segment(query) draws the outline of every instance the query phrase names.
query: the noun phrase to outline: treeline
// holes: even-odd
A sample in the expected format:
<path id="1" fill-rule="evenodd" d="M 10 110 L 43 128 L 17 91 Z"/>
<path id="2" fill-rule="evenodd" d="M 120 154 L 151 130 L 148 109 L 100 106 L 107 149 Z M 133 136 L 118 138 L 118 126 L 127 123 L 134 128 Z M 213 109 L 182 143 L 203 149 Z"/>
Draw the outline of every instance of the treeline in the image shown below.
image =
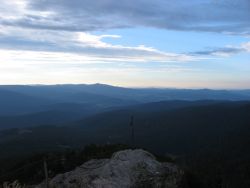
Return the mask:
<path id="1" fill-rule="evenodd" d="M 37 184 L 43 181 L 45 176 L 43 164 L 45 159 L 48 166 L 48 172 L 49 178 L 51 178 L 58 174 L 70 171 L 87 161 L 93 159 L 110 158 L 114 152 L 131 148 L 129 146 L 121 144 L 114 144 L 112 145 L 89 145 L 81 149 L 70 149 L 58 152 L 50 152 L 37 154 L 29 157 L 18 159 L 1 160 L 0 163 L 1 167 L 0 178 L 0 187 L 5 181 L 12 182 L 18 179 L 19 182 L 26 185 Z M 186 182 L 190 188 L 250 188 L 250 160 L 247 158 L 243 158 L 235 160 L 228 158 L 228 159 L 218 154 L 209 155 L 207 154 L 200 154 L 202 155 L 183 156 L 174 160 L 170 157 L 164 156 L 156 156 L 158 161 L 165 162 L 174 162 L 184 169 L 186 176 Z"/>
<path id="2" fill-rule="evenodd" d="M 55 175 L 73 170 L 76 167 L 91 159 L 110 158 L 114 152 L 130 148 L 128 146 L 120 144 L 113 145 L 90 145 L 78 150 L 74 149 L 69 149 L 64 151 L 56 152 L 52 152 L 36 154 L 25 159 L 17 159 L 1 160 L 0 163 L 1 167 L 0 168 L 0 185 L 7 181 L 10 182 L 17 180 L 23 184 L 36 184 L 42 182 L 44 179 L 44 161 L 46 161 L 48 168 L 48 174 L 50 178 L 54 177 Z"/>
<path id="3" fill-rule="evenodd" d="M 248 159 L 235 160 L 235 161 L 231 160 L 227 160 L 221 159 L 215 157 L 213 158 L 205 158 L 195 159 L 191 160 L 186 163 L 185 171 L 187 176 L 187 179 L 189 183 L 191 188 L 250 188 L 250 160 Z"/>

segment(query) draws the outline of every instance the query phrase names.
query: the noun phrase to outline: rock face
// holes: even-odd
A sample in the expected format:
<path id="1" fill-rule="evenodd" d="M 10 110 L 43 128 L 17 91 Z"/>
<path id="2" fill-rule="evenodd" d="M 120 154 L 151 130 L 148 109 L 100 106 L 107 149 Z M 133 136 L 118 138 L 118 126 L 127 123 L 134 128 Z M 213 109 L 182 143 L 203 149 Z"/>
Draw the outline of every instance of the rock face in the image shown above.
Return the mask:
<path id="1" fill-rule="evenodd" d="M 153 155 L 141 149 L 135 150 L 127 150 L 121 151 L 114 153 L 111 159 L 91 160 L 78 167 L 73 171 L 58 175 L 52 179 L 51 179 L 49 183 L 51 188 L 152 188 L 183 188 L 182 183 L 184 175 L 183 171 L 173 164 L 169 163 L 161 163 L 157 161 Z M 41 185 L 35 187 L 40 188 L 45 187 L 42 185 Z"/>

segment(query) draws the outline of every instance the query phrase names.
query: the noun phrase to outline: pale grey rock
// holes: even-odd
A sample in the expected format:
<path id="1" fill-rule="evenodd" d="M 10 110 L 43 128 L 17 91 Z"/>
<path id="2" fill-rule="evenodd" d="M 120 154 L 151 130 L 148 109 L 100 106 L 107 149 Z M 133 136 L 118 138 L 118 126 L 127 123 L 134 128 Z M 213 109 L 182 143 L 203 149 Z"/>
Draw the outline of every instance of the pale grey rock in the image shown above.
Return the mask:
<path id="1" fill-rule="evenodd" d="M 73 171 L 58 175 L 50 180 L 50 188 L 152 188 L 182 188 L 182 183 L 184 175 L 184 172 L 175 165 L 171 163 L 161 163 L 157 161 L 153 155 L 145 151 L 140 149 L 134 150 L 127 150 L 121 151 L 114 153 L 111 159 L 91 160 L 78 167 Z M 34 187 L 38 188 L 42 188 L 45 186 L 42 184 Z"/>

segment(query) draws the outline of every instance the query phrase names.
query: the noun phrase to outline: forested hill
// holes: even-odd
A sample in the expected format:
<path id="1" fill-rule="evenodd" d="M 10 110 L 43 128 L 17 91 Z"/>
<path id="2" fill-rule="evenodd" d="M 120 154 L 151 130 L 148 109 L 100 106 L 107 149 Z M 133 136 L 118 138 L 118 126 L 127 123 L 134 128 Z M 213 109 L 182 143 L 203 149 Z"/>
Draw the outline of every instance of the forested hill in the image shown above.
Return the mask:
<path id="1" fill-rule="evenodd" d="M 7 130 L 1 132 L 0 145 L 5 148 L 2 153 L 8 154 L 8 146 L 11 142 L 11 148 L 9 152 L 14 153 L 21 143 L 23 150 L 31 148 L 34 150 L 58 149 L 62 147 L 75 147 L 90 143 L 130 143 L 131 132 L 130 121 L 132 115 L 134 119 L 135 142 L 139 146 L 145 147 L 161 153 L 167 152 L 184 154 L 201 151 L 224 149 L 228 151 L 237 151 L 241 152 L 241 147 L 245 147 L 249 140 L 250 110 L 250 102 L 202 101 L 191 102 L 179 101 L 170 101 L 166 102 L 161 102 L 138 105 L 101 113 L 61 126 L 42 126 L 35 128 L 26 128 L 23 130 L 29 130 L 29 134 L 19 129 Z"/>
<path id="2" fill-rule="evenodd" d="M 1 149 L 0 154 L 2 163 L 11 159 L 23 157 L 36 153 L 68 151 L 79 148 L 92 143 L 99 144 L 106 144 L 122 143 L 131 145 L 131 132 L 130 117 L 134 117 L 133 127 L 134 129 L 134 145 L 140 148 L 144 148 L 157 154 L 165 155 L 170 154 L 174 157 L 189 170 L 201 181 L 202 187 L 206 187 L 207 181 L 215 188 L 219 188 L 218 181 L 222 181 L 229 184 L 234 188 L 236 186 L 243 187 L 249 183 L 250 154 L 249 150 L 250 138 L 250 102 L 244 101 L 237 102 L 221 101 L 198 101 L 194 102 L 186 101 L 162 101 L 162 102 L 143 104 L 102 113 L 71 123 L 66 126 L 44 126 L 22 129 L 16 129 L 1 131 L 0 145 Z"/>

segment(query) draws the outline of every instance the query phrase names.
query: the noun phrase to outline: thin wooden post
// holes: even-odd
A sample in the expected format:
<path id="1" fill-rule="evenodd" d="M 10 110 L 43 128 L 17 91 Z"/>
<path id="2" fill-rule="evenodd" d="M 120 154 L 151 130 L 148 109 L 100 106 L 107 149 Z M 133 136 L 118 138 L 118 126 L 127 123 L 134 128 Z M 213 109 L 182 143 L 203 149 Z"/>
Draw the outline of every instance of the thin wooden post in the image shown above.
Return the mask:
<path id="1" fill-rule="evenodd" d="M 131 134 L 131 145 L 134 149 L 135 145 L 135 141 L 134 128 L 134 116 L 131 116 L 130 122 Z"/>
<path id="2" fill-rule="evenodd" d="M 46 188 L 49 188 L 48 173 L 47 162 L 45 158 L 44 159 L 44 166 L 45 180 L 45 184 Z"/>

